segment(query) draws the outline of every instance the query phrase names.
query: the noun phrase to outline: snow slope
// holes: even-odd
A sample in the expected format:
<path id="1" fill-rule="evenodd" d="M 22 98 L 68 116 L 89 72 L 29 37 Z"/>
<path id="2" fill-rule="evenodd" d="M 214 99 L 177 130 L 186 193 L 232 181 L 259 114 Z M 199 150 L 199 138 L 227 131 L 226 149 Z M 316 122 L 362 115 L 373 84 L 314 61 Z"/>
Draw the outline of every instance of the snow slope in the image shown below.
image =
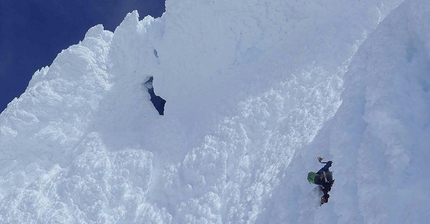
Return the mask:
<path id="1" fill-rule="evenodd" d="M 423 189 L 429 183 L 425 178 L 425 159 L 430 154 L 425 149 L 429 144 L 429 46 L 429 19 L 430 3 L 424 0 L 298 1 L 263 0 L 217 1 L 166 0 L 166 14 L 156 19 L 149 17 L 139 20 L 137 12 L 129 13 L 115 32 L 105 31 L 101 25 L 90 28 L 82 42 L 61 52 L 51 66 L 43 68 L 35 73 L 25 93 L 10 103 L 0 117 L 0 147 L 3 153 L 0 165 L 0 222 L 7 223 L 334 223 L 428 223 L 430 219 L 428 193 Z M 336 181 L 328 204 L 319 208 L 316 188 L 306 182 L 306 173 L 321 168 L 315 159 L 318 154 L 333 160 Z M 155 93 L 166 100 L 164 116 L 160 116 L 151 103 L 144 84 L 151 76 Z"/>

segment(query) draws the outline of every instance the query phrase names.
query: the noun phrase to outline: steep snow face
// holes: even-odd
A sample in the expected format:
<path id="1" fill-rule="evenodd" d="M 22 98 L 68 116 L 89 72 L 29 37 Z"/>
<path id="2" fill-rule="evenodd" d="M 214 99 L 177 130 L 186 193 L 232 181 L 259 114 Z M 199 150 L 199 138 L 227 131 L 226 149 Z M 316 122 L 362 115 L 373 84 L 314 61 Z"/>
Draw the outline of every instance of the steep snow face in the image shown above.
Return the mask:
<path id="1" fill-rule="evenodd" d="M 330 198 L 331 202 L 315 212 L 309 205 L 309 188 L 303 183 L 287 187 L 273 196 L 297 206 L 285 209 L 285 205 L 271 202 L 275 207 L 272 211 L 273 222 L 277 223 L 292 217 L 300 223 L 325 223 L 330 222 L 347 223 L 427 223 L 430 219 L 430 213 L 426 208 L 430 198 L 427 189 L 428 181 L 425 177 L 428 156 L 430 111 L 429 75 L 430 67 L 429 47 L 430 23 L 428 15 L 430 8 L 429 1 L 407 1 L 393 11 L 363 43 L 351 63 L 345 76 L 344 91 L 342 95 L 342 104 L 332 119 L 326 123 L 307 150 L 301 151 L 290 167 L 288 179 L 298 180 L 304 177 L 302 161 L 320 154 L 329 154 L 334 161 L 333 169 L 336 181 Z M 300 213 L 307 213 L 308 217 L 304 218 Z"/>
<path id="2" fill-rule="evenodd" d="M 428 47 L 425 30 L 419 30 L 419 24 L 427 24 L 425 13 L 430 7 L 423 1 L 411 1 L 398 9 L 373 33 L 378 25 L 402 0 L 370 1 L 267 1 L 263 0 L 231 1 L 186 1 L 171 0 L 166 2 L 166 14 L 156 19 L 149 17 L 139 20 L 137 12 L 130 13 L 113 33 L 96 26 L 89 30 L 82 42 L 60 53 L 52 65 L 36 72 L 26 91 L 19 99 L 15 99 L 0 116 L 0 146 L 4 154 L 0 168 L 0 221 L 11 223 L 119 223 L 285 223 L 285 219 L 293 223 L 351 223 L 388 222 L 400 217 L 400 204 L 378 198 L 381 194 L 386 197 L 396 196 L 416 198 L 412 191 L 423 189 L 425 182 L 407 174 L 424 166 L 418 158 L 427 154 L 423 148 L 429 143 L 426 137 L 412 139 L 422 133 L 428 133 L 428 104 L 427 52 L 421 49 Z M 337 183 L 330 203 L 317 210 L 318 196 L 306 182 L 306 172 L 318 169 L 313 160 L 321 154 L 331 155 L 335 162 Z M 144 84 L 151 76 L 158 95 L 166 99 L 165 116 L 160 116 L 151 103 Z M 391 26 L 398 23 L 411 34 L 390 38 Z M 399 95 L 403 104 L 411 106 L 409 112 L 392 111 Z M 397 187 L 402 177 L 411 179 L 412 183 L 402 188 Z M 420 148 L 413 154 L 407 149 L 413 146 Z M 423 219 L 405 212 L 419 223 Z M 393 95 L 400 86 L 404 92 Z M 401 16 L 409 18 L 406 23 L 401 20 Z M 353 65 L 348 68 L 357 50 Z M 420 108 L 412 109 L 416 102 Z"/>
<path id="3" fill-rule="evenodd" d="M 345 93 L 345 101 L 351 98 L 358 98 L 363 102 L 359 103 L 362 126 L 362 132 L 358 133 L 361 139 L 361 145 L 354 146 L 350 151 L 355 151 L 357 162 L 356 172 L 358 207 L 365 223 L 373 222 L 384 223 L 404 222 L 425 223 L 430 221 L 430 212 L 425 208 L 430 199 L 427 188 L 428 180 L 421 178 L 426 175 L 426 160 L 430 154 L 427 149 L 430 144 L 430 94 L 429 90 L 430 78 L 430 20 L 428 16 L 430 11 L 430 2 L 420 1 L 407 1 L 392 13 L 371 36 L 363 46 L 351 68 L 351 73 L 347 76 L 346 85 L 353 87 L 361 86 L 358 90 Z M 332 151 L 336 153 L 339 149 Z"/>

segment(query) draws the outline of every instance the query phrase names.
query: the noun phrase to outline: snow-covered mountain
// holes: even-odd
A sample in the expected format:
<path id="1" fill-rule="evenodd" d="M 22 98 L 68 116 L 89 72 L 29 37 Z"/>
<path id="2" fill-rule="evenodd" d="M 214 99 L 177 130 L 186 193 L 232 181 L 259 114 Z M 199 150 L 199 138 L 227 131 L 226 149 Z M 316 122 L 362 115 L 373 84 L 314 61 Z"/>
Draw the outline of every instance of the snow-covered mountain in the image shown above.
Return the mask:
<path id="1" fill-rule="evenodd" d="M 426 173 L 430 141 L 430 3 L 426 0 L 371 0 L 347 1 L 306 0 L 302 1 L 264 0 L 211 1 L 167 0 L 165 13 L 159 18 L 146 17 L 140 21 L 137 12 L 129 13 L 114 33 L 104 30 L 101 25 L 91 28 L 81 42 L 61 52 L 51 65 L 36 72 L 24 94 L 12 101 L 0 116 L 0 223 L 430 223 L 430 196 L 425 187 L 430 185 Z M 336 180 L 329 202 L 320 207 L 317 187 L 307 182 L 306 173 L 320 169 L 316 156 L 323 156 L 334 162 L 332 168 Z M 164 115 L 160 115 L 151 102 L 147 82 L 152 76 L 154 93 L 166 100 Z"/>

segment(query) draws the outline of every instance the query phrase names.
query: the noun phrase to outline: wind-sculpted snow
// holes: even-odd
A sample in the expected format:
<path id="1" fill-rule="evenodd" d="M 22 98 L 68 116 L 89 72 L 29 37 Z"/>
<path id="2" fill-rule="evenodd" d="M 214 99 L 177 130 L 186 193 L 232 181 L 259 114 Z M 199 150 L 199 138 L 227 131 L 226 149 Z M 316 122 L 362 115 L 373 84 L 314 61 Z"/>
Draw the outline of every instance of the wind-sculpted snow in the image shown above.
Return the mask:
<path id="1" fill-rule="evenodd" d="M 359 207 L 365 222 L 391 223 L 396 222 L 404 222 L 425 223 L 430 221 L 430 212 L 425 208 L 430 198 L 426 188 L 428 182 L 421 178 L 426 175 L 425 167 L 427 163 L 424 159 L 430 155 L 428 151 L 430 131 L 429 125 L 430 97 L 429 88 L 430 54 L 430 20 L 428 16 L 430 11 L 430 3 L 426 1 L 409 1 L 401 6 L 374 32 L 357 57 L 361 59 L 352 66 L 354 70 L 350 76 L 356 76 L 364 78 L 358 82 L 367 87 L 362 93 L 365 101 L 362 118 L 366 125 L 362 134 L 362 143 L 357 149 L 358 168 L 357 180 Z"/>
<path id="2" fill-rule="evenodd" d="M 160 223 L 168 222 L 171 218 L 167 213 L 160 211 L 152 205 L 145 202 L 148 198 L 148 192 L 150 185 L 152 169 L 152 154 L 140 149 L 128 149 L 112 152 L 106 151 L 98 135 L 90 132 L 87 139 L 78 145 L 86 151 L 73 159 L 71 165 L 66 168 L 62 168 L 56 165 L 49 170 L 42 170 L 37 164 L 32 164 L 30 174 L 38 175 L 37 180 L 20 190 L 3 198 L 0 210 L 2 214 L 2 223 L 30 223 L 36 220 L 41 223 L 72 223 L 77 221 L 91 223 L 115 223 L 122 219 L 128 220 L 133 222 Z M 19 177 L 8 177 L 14 179 Z"/>
<path id="3" fill-rule="evenodd" d="M 335 221 L 339 223 L 427 223 L 430 219 L 430 214 L 426 208 L 429 196 L 426 189 L 427 181 L 421 177 L 425 176 L 426 159 L 429 155 L 425 149 L 429 144 L 429 99 L 428 84 L 430 80 L 428 74 L 429 57 L 428 38 L 430 31 L 428 15 L 430 7 L 427 1 L 407 1 L 397 8 L 386 18 L 361 46 L 350 65 L 345 78 L 344 91 L 342 97 L 343 102 L 336 114 L 324 127 L 309 148 L 309 152 L 302 151 L 290 168 L 293 172 L 289 178 L 298 180 L 303 165 L 299 162 L 316 154 L 331 154 L 334 161 L 333 169 L 336 181 L 330 198 L 331 202 L 314 213 L 306 198 L 309 194 L 305 182 L 287 188 L 278 194 L 282 201 L 290 201 L 299 207 L 279 205 L 273 212 L 275 222 L 295 217 L 298 223 L 323 223 Z M 301 212 L 313 215 L 306 218 L 299 215 Z M 294 191 L 297 196 L 285 192 Z"/>
<path id="4" fill-rule="evenodd" d="M 110 76 L 107 71 L 107 54 L 112 36 L 112 33 L 103 30 L 102 26 L 97 26 L 88 31 L 85 40 L 78 45 L 73 46 L 59 54 L 51 66 L 43 68 L 35 73 L 25 93 L 19 98 L 11 102 L 5 112 L 1 114 L 1 138 L 0 143 L 4 154 L 2 158 L 4 166 L 14 160 L 25 161 L 24 164 L 37 161 L 33 159 L 40 159 L 45 164 L 54 164 L 58 163 L 62 166 L 71 162 L 69 157 L 75 153 L 76 146 L 85 134 L 90 123 L 94 118 L 94 114 L 98 109 L 98 103 L 104 97 L 104 93 L 109 90 L 112 84 L 109 80 Z"/>
<path id="5" fill-rule="evenodd" d="M 140 21 L 137 12 L 129 13 L 115 32 L 104 31 L 100 25 L 89 30 L 82 42 L 61 52 L 52 64 L 36 72 L 25 93 L 13 101 L 0 116 L 0 146 L 3 154 L 0 166 L 0 222 L 7 223 L 337 223 L 428 223 L 430 215 L 426 208 L 429 196 L 423 188 L 429 183 L 424 179 L 429 138 L 429 28 L 429 3 L 423 0 L 360 1 L 190 1 L 167 0 L 165 14 L 159 18 L 146 17 Z M 328 204 L 318 207 L 318 190 L 306 181 L 306 173 L 320 169 L 315 156 L 324 156 L 334 161 L 333 169 L 336 181 Z M 151 103 L 145 84 L 151 76 L 158 95 L 166 100 L 164 116 L 160 116 Z"/>

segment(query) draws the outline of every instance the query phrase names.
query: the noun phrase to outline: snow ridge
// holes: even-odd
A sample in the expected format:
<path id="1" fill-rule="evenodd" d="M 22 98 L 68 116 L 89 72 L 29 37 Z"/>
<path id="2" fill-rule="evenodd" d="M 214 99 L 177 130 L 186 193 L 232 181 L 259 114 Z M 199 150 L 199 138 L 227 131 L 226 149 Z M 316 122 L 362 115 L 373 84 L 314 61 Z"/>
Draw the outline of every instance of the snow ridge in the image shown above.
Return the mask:
<path id="1" fill-rule="evenodd" d="M 0 223 L 286 223 L 393 223 L 428 223 L 430 215 L 426 209 L 427 199 L 425 174 L 429 129 L 429 23 L 430 4 L 423 0 L 330 2 L 324 1 L 187 1 L 167 0 L 165 14 L 159 18 L 146 17 L 140 20 L 137 12 L 129 13 L 113 34 L 99 25 L 89 30 L 82 42 L 61 52 L 51 66 L 43 68 L 35 73 L 25 93 L 10 103 L 0 117 L 0 145 L 3 155 L 0 165 Z M 329 203 L 319 208 L 317 189 L 305 180 L 307 172 L 320 169 L 314 157 L 321 155 L 333 160 L 336 183 Z M 151 77 L 158 94 L 166 100 L 165 115 L 161 117 L 151 103 L 144 83 Z"/>

